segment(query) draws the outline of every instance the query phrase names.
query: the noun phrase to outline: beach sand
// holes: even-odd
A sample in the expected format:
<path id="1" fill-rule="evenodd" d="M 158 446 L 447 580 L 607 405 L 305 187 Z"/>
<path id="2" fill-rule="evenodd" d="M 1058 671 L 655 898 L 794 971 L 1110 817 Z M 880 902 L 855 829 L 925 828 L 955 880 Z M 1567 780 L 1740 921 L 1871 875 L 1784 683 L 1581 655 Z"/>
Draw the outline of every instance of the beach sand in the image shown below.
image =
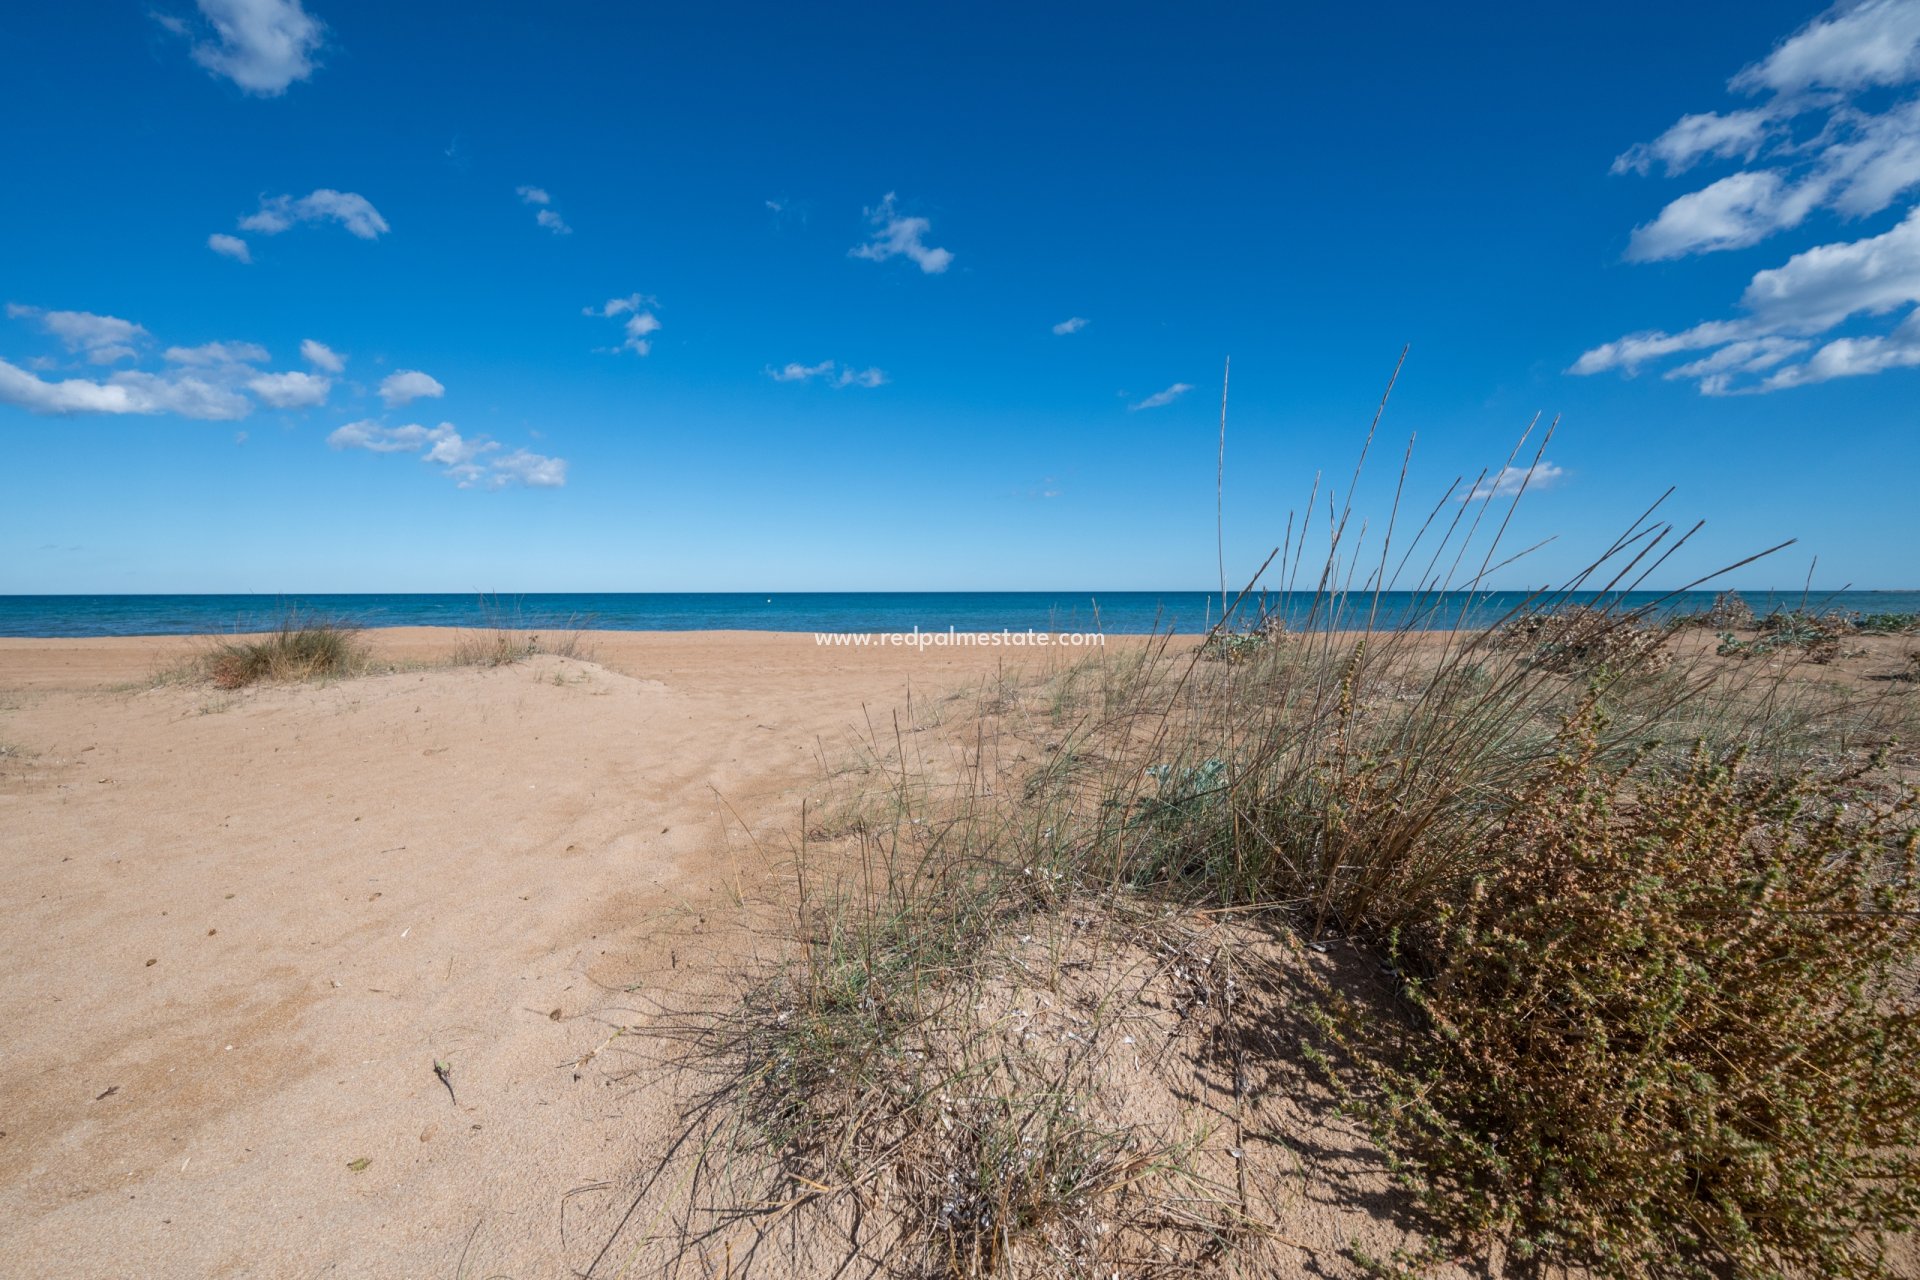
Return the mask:
<path id="1" fill-rule="evenodd" d="M 679 1135 L 698 1074 L 672 1069 L 698 1012 L 730 1006 L 757 966 L 782 954 L 802 802 L 861 742 L 918 753 L 968 729 L 971 690 L 1080 657 L 1084 651 L 820 647 L 809 634 L 594 632 L 580 657 L 539 656 L 496 668 L 446 666 L 454 632 L 397 628 L 367 636 L 392 673 L 230 692 L 165 675 L 211 643 L 191 638 L 0 640 L 0 1027 L 0 1277 L 649 1275 L 682 1185 L 640 1189 Z M 1387 1254 L 1407 1239 L 1388 1219 L 1385 1174 L 1362 1138 L 1305 1112 L 1284 1122 L 1321 1143 L 1310 1167 L 1286 1157 L 1281 1276 L 1345 1274 L 1350 1241 Z M 1865 639 L 1857 657 L 1803 678 L 1892 692 L 1911 639 Z M 754 1274 L 786 1275 L 784 1259 L 765 1253 Z M 1708 653 L 1716 638 L 1699 632 L 1675 643 Z"/>
<path id="2" fill-rule="evenodd" d="M 827 756 L 904 703 L 993 675 L 1011 650 L 823 649 L 806 635 L 605 633 L 588 636 L 592 661 L 541 657 L 494 669 L 416 669 L 325 684 L 222 691 L 153 677 L 207 643 L 186 638 L 0 640 L 0 964 L 0 1274 L 27 1276 L 557 1276 L 588 1266 L 625 1209 L 633 1175 L 675 1131 L 677 1110 L 635 1072 L 663 1047 L 615 1030 L 722 995 L 753 956 L 778 945 L 753 927 L 754 903 L 777 903 L 801 795 Z M 444 657 L 450 634 L 412 628 L 371 634 L 377 653 L 403 663 Z M 449 1062 L 451 1094 L 433 1069 Z"/>

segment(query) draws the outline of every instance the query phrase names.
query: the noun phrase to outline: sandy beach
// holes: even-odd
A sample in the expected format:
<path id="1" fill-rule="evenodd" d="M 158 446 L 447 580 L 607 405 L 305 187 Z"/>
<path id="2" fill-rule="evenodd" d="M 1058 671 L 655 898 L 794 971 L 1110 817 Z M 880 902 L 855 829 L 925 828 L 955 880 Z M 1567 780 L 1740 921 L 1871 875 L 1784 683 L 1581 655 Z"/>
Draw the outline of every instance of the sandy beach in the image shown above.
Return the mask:
<path id="1" fill-rule="evenodd" d="M 187 638 L 0 641 L 0 881 L 6 918 L 0 1052 L 0 1272 L 15 1276 L 563 1275 L 589 1264 L 627 1203 L 622 1189 L 673 1129 L 673 1108 L 633 1074 L 660 1047 L 617 1029 L 645 1026 L 660 999 L 694 1003 L 717 992 L 764 941 L 752 928 L 753 905 L 780 894 L 780 863 L 820 757 L 899 705 L 993 674 L 1005 653 L 826 650 L 800 634 L 601 634 L 588 636 L 592 661 L 544 657 L 493 669 L 412 669 L 325 685 L 267 686 L 231 693 L 152 677 L 205 643 Z M 448 633 L 422 629 L 372 633 L 376 653 L 404 664 L 444 655 Z"/>

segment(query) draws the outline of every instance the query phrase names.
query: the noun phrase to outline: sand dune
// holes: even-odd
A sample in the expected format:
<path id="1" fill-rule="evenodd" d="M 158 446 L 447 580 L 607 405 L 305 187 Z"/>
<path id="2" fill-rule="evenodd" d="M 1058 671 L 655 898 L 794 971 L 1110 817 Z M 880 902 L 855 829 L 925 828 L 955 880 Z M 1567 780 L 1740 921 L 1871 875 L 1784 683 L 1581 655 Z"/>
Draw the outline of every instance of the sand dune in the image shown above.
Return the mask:
<path id="1" fill-rule="evenodd" d="M 993 671 L 1004 654 L 821 650 L 805 635 L 595 636 L 596 662 L 544 657 L 497 669 L 410 670 L 319 686 L 265 687 L 234 694 L 147 679 L 196 643 L 174 639 L 0 642 L 0 875 L 8 981 L 0 990 L 0 1271 L 24 1275 L 561 1275 L 591 1259 L 624 1203 L 618 1191 L 672 1129 L 673 1107 L 630 1074 L 650 1049 L 616 1028 L 643 1025 L 655 996 L 698 1002 L 759 945 L 740 902 L 778 897 L 777 859 L 820 750 L 901 701 Z M 401 661 L 444 653 L 444 632 L 380 632 L 378 650 Z M 450 1063 L 451 1093 L 433 1070 Z"/>

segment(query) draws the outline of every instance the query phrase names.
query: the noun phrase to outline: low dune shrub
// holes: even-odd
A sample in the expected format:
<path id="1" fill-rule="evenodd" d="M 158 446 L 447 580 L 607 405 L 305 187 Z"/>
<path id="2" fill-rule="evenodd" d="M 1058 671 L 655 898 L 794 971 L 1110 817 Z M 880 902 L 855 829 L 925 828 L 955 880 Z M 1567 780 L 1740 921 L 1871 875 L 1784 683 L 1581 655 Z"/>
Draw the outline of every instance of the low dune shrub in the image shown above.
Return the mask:
<path id="1" fill-rule="evenodd" d="M 1514 805 L 1490 841 L 1488 869 L 1460 899 L 1440 906 L 1427 941 L 1397 949 L 1415 1025 L 1398 1034 L 1346 1015 L 1323 1015 L 1322 1028 L 1363 1067 L 1344 1087 L 1450 1238 L 1467 1243 L 1500 1240 L 1522 1268 L 1574 1265 L 1604 1277 L 1886 1277 L 1885 1240 L 1920 1223 L 1920 1008 L 1910 981 L 1920 958 L 1920 884 L 1915 875 L 1914 797 L 1862 801 L 1863 769 L 1772 778 L 1699 750 L 1680 772 L 1608 764 L 1600 747 L 1600 716 L 1589 708 L 1568 724 L 1561 756 Z"/>

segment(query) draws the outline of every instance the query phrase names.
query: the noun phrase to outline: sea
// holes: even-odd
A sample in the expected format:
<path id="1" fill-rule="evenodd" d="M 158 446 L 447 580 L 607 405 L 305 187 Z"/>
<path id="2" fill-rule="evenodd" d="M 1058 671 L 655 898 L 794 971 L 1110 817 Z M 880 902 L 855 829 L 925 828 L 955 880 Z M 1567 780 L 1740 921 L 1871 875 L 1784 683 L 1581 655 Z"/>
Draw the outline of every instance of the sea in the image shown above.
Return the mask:
<path id="1" fill-rule="evenodd" d="M 464 594 L 0 595 L 0 637 L 68 637 L 243 633 L 274 629 L 290 617 L 328 620 L 368 628 L 411 626 L 658 631 L 738 630 L 852 633 L 1030 631 L 1130 634 L 1203 632 L 1221 618 L 1221 595 L 1208 590 L 1116 591 L 1065 590 L 1004 592 L 592 593 Z M 1541 592 L 1394 592 L 1330 599 L 1305 593 L 1249 595 L 1235 608 L 1235 626 L 1277 613 L 1295 629 L 1360 627 L 1441 629 L 1493 624 L 1518 611 L 1594 599 Z M 1920 591 L 1740 592 L 1756 613 L 1800 608 L 1868 613 L 1920 613 Z M 1715 592 L 1666 593 L 1641 591 L 1608 596 L 1619 606 L 1659 618 L 1709 608 Z"/>

